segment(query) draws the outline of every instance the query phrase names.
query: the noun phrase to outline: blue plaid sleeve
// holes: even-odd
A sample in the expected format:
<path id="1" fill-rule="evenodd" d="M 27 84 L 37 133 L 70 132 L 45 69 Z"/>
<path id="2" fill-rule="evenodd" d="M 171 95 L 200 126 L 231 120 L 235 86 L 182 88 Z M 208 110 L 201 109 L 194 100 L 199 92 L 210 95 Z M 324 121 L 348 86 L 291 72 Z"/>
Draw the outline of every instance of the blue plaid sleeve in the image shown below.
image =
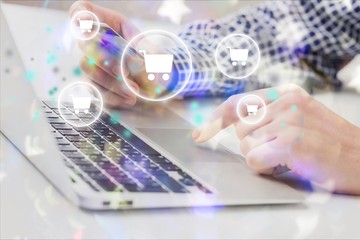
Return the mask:
<path id="1" fill-rule="evenodd" d="M 261 5 L 240 10 L 236 13 L 217 20 L 200 20 L 187 25 L 179 35 L 188 46 L 193 58 L 193 73 L 187 86 L 183 92 L 184 96 L 193 95 L 229 95 L 255 89 L 278 85 L 287 82 L 291 82 L 302 85 L 309 81 L 316 85 L 322 85 L 327 82 L 336 87 L 342 85 L 336 79 L 336 74 L 343 62 L 360 53 L 360 1 L 354 0 L 336 0 L 332 1 L 322 0 L 303 0 L 301 1 L 269 1 Z M 226 77 L 218 70 L 215 62 L 214 55 L 217 45 L 223 38 L 232 33 L 245 33 L 257 41 L 261 51 L 261 62 L 257 71 L 248 78 L 239 80 Z M 229 59 L 228 55 L 223 59 Z"/>

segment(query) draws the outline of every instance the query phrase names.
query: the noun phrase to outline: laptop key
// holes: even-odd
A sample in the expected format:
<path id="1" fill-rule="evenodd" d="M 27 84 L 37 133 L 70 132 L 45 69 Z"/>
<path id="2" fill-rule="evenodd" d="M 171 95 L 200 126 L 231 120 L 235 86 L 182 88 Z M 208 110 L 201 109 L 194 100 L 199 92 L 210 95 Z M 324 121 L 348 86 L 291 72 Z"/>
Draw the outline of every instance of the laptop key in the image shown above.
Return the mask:
<path id="1" fill-rule="evenodd" d="M 154 171 L 161 171 L 162 169 L 158 166 L 153 163 L 150 164 L 150 165 L 146 167 L 146 170 L 149 171 L 153 172 Z"/>
<path id="2" fill-rule="evenodd" d="M 180 182 L 187 186 L 195 186 L 197 183 L 194 179 L 190 178 L 183 178 L 179 180 Z"/>
<path id="3" fill-rule="evenodd" d="M 110 175 L 115 178 L 123 178 L 128 177 L 126 173 L 125 173 L 119 169 L 118 168 L 116 169 L 106 169 L 105 171 Z"/>
<path id="4" fill-rule="evenodd" d="M 87 166 L 91 165 L 90 166 L 94 164 L 92 163 L 88 160 L 85 158 L 74 158 L 71 160 L 74 164 L 79 165 L 84 165 L 82 166 L 89 165 Z"/>
<path id="5" fill-rule="evenodd" d="M 156 177 L 161 176 L 168 176 L 168 175 L 165 171 L 158 169 L 155 170 L 151 169 L 147 169 L 146 168 L 147 172 Z"/>
<path id="6" fill-rule="evenodd" d="M 63 119 L 59 118 L 49 118 L 48 121 L 50 123 L 65 123 Z"/>
<path id="7" fill-rule="evenodd" d="M 83 140 L 78 141 L 74 141 L 72 142 L 75 147 L 76 145 L 76 147 L 81 149 L 82 148 L 87 148 L 85 147 L 89 145 L 91 146 L 90 144 L 83 139 Z"/>
<path id="8" fill-rule="evenodd" d="M 111 169 L 118 169 L 120 168 L 109 161 L 107 162 L 101 162 L 97 164 L 101 167 L 101 168 L 106 170 Z"/>
<path id="9" fill-rule="evenodd" d="M 59 118 L 59 116 L 50 110 L 45 112 L 45 116 L 48 118 Z"/>
<path id="10" fill-rule="evenodd" d="M 141 189 L 142 192 L 150 192 L 165 193 L 169 191 L 167 191 L 158 184 L 156 182 L 152 182 L 150 183 L 149 183 L 143 186 Z"/>
<path id="11" fill-rule="evenodd" d="M 64 115 L 72 115 L 72 112 L 67 109 L 62 109 L 61 113 Z M 60 111 L 57 109 L 52 110 L 57 114 L 60 115 Z"/>
<path id="12" fill-rule="evenodd" d="M 117 182 L 123 185 L 127 184 L 128 185 L 137 185 L 135 181 L 125 174 L 125 175 L 118 174 L 117 176 L 112 176 Z"/>
<path id="13" fill-rule="evenodd" d="M 135 170 L 128 171 L 128 173 L 132 176 L 137 179 L 142 179 L 149 178 L 149 176 L 143 171 L 136 167 L 134 168 Z"/>
<path id="14" fill-rule="evenodd" d="M 103 156 L 100 152 L 98 153 L 94 153 L 89 155 L 89 158 L 94 161 L 97 162 L 97 161 L 101 161 L 102 158 L 103 160 Z"/>
<path id="15" fill-rule="evenodd" d="M 136 161 L 139 166 L 143 168 L 145 168 L 150 167 L 150 166 L 152 163 L 150 160 L 146 159 L 140 161 Z"/>
<path id="16" fill-rule="evenodd" d="M 59 130 L 60 133 L 65 136 L 79 136 L 79 133 L 74 130 Z"/>
<path id="17" fill-rule="evenodd" d="M 69 122 L 69 120 L 74 121 L 80 121 L 80 118 L 76 117 L 78 116 L 73 115 L 69 115 L 67 116 L 66 117 L 66 118 Z"/>
<path id="18" fill-rule="evenodd" d="M 83 143 L 85 144 L 81 144 L 78 148 L 80 151 L 86 155 L 95 154 L 100 153 L 96 148 L 91 145 L 87 143 Z"/>
<path id="19" fill-rule="evenodd" d="M 195 180 L 189 175 L 185 172 L 181 170 L 177 172 L 178 174 L 182 176 L 182 179 L 181 177 L 180 182 L 187 186 L 196 186 L 194 185 L 198 184 L 196 180 Z"/>
<path id="20" fill-rule="evenodd" d="M 102 123 L 100 122 L 96 122 L 98 123 L 94 123 L 92 126 L 93 129 L 97 130 L 101 130 L 102 129 L 103 130 L 110 129 Z"/>
<path id="21" fill-rule="evenodd" d="M 107 144 L 107 142 L 102 140 L 100 141 L 93 142 L 93 143 L 100 151 L 104 151 L 105 147 Z"/>
<path id="22" fill-rule="evenodd" d="M 82 127 L 74 127 L 75 130 L 81 132 L 90 132 L 94 131 L 90 128 L 86 126 Z"/>
<path id="23" fill-rule="evenodd" d="M 77 152 L 77 150 L 74 146 L 68 145 L 58 145 L 59 150 L 62 152 Z"/>
<path id="24" fill-rule="evenodd" d="M 79 136 L 66 136 L 66 137 L 69 141 L 74 143 L 75 142 L 85 142 L 86 140 L 82 137 L 78 135 Z"/>
<path id="25" fill-rule="evenodd" d="M 169 164 L 160 164 L 160 165 L 164 170 L 169 171 L 177 171 L 181 170 L 180 168 L 175 165 L 171 163 Z"/>
<path id="26" fill-rule="evenodd" d="M 187 193 L 188 191 L 184 187 L 171 177 L 168 175 L 159 175 L 161 176 L 156 176 L 157 179 L 168 188 L 172 191 L 176 193 Z"/>
<path id="27" fill-rule="evenodd" d="M 155 155 L 149 156 L 150 159 L 159 164 L 166 163 L 167 161 L 167 159 L 163 156 L 159 154 Z"/>
<path id="28" fill-rule="evenodd" d="M 92 143 L 99 141 L 104 141 L 104 139 L 99 135 L 95 133 L 93 133 L 87 137 L 88 141 L 90 141 Z"/>
<path id="29" fill-rule="evenodd" d="M 64 138 L 56 138 L 56 141 L 58 145 L 70 145 L 70 142 Z"/>
<path id="30" fill-rule="evenodd" d="M 51 124 L 52 127 L 57 130 L 72 130 L 72 127 L 68 126 L 70 125 L 64 124 Z"/>
<path id="31" fill-rule="evenodd" d="M 111 131 L 105 134 L 103 134 L 103 137 L 107 140 L 111 142 L 115 141 L 116 140 L 120 138 L 116 135 L 116 134 Z"/>
<path id="32" fill-rule="evenodd" d="M 83 132 L 78 132 L 85 138 L 87 138 L 93 134 L 93 132 L 89 132 L 85 131 Z"/>
<path id="33" fill-rule="evenodd" d="M 101 129 L 96 129 L 95 127 L 96 132 L 101 135 L 105 135 L 109 133 L 111 130 L 110 129 L 106 127 L 107 128 Z"/>
<path id="34" fill-rule="evenodd" d="M 79 152 L 62 152 L 65 156 L 71 159 L 79 158 L 83 159 L 81 158 L 84 158 L 84 155 Z"/>
<path id="35" fill-rule="evenodd" d="M 105 155 L 114 161 L 120 161 L 124 156 L 124 154 L 118 151 L 117 150 L 117 149 L 111 146 L 107 146 L 104 151 Z"/>
<path id="36" fill-rule="evenodd" d="M 135 183 L 125 183 L 121 185 L 124 186 L 125 189 L 131 192 L 140 192 L 143 190 Z"/>
<path id="37" fill-rule="evenodd" d="M 81 165 L 79 166 L 84 172 L 89 173 L 101 173 L 101 171 L 99 169 L 92 165 Z"/>
<path id="38" fill-rule="evenodd" d="M 117 185 L 112 182 L 111 180 L 107 179 L 95 179 L 96 183 L 102 187 L 105 191 L 114 191 L 116 188 L 118 191 Z"/>
<path id="39" fill-rule="evenodd" d="M 128 147 L 126 148 L 122 148 L 123 152 L 124 150 L 128 155 L 136 157 L 137 156 L 141 156 L 141 153 L 139 151 L 132 147 Z"/>
<path id="40" fill-rule="evenodd" d="M 62 105 L 69 108 L 73 108 L 73 103 L 71 102 L 62 102 Z"/>
<path id="41" fill-rule="evenodd" d="M 98 164 L 110 163 L 110 160 L 104 156 L 102 155 L 100 155 L 102 156 L 95 159 L 91 159 L 97 164 L 100 165 Z"/>
<path id="42" fill-rule="evenodd" d="M 88 178 L 89 177 L 94 180 L 108 180 L 108 176 L 107 178 L 103 173 L 99 172 L 101 173 L 93 172 L 89 172 L 88 174 Z"/>

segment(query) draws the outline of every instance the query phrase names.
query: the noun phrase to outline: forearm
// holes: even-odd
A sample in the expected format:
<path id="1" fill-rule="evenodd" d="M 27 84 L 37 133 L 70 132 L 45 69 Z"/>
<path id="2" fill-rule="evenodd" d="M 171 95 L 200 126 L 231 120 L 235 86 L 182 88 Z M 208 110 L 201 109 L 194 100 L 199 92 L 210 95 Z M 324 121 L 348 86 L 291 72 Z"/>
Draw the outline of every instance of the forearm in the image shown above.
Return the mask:
<path id="1" fill-rule="evenodd" d="M 334 169 L 337 179 L 334 187 L 336 192 L 350 194 L 360 195 L 360 129 L 352 125 L 351 131 L 349 131 L 346 137 L 347 141 L 343 145 L 340 156 L 338 160 L 337 169 Z"/>

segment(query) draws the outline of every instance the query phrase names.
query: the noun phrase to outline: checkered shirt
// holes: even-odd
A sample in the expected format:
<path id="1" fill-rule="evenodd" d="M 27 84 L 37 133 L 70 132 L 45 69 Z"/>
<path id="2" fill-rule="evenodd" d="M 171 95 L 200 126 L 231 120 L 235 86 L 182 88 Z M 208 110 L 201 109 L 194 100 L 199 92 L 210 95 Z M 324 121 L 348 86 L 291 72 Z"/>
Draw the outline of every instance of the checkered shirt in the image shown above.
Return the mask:
<path id="1" fill-rule="evenodd" d="M 309 81 L 318 86 L 324 85 L 326 82 L 338 89 L 342 84 L 336 78 L 336 74 L 343 64 L 360 52 L 360 0 L 302 0 L 300 1 L 268 1 L 260 5 L 243 9 L 233 14 L 217 20 L 200 20 L 189 24 L 181 31 L 179 35 L 189 48 L 193 61 L 193 71 L 189 82 L 182 92 L 182 96 L 200 96 L 207 95 L 214 96 L 235 94 L 250 90 L 278 85 L 286 82 L 290 82 L 302 85 Z M 242 33 L 248 35 L 258 43 L 261 53 L 261 61 L 259 67 L 254 74 L 244 79 L 231 79 L 220 72 L 216 64 L 214 54 L 218 43 L 226 36 L 235 33 Z M 176 69 L 186 70 L 186 63 L 182 63 L 182 58 L 176 58 L 175 65 Z M 225 57 L 220 61 L 230 61 L 229 52 L 225 52 Z M 234 67 L 229 63 L 229 68 Z"/>

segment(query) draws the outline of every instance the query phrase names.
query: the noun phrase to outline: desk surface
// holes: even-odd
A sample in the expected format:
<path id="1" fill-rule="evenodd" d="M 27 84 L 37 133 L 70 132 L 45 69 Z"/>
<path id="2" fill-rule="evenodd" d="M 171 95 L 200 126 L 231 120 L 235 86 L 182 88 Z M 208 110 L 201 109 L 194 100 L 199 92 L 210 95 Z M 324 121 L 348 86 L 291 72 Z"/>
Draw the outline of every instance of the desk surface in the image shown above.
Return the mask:
<path id="1" fill-rule="evenodd" d="M 246 206 L 219 208 L 199 208 L 156 210 L 145 210 L 110 212 L 92 212 L 79 209 L 58 193 L 5 138 L 1 136 L 0 186 L 1 200 L 0 204 L 1 230 L 1 238 L 11 239 L 56 238 L 66 239 L 139 238 L 166 239 L 175 237 L 179 239 L 194 238 L 287 238 L 359 238 L 360 206 L 360 199 L 356 197 L 335 195 L 324 192 L 311 192 L 303 204 L 293 205 L 265 206 Z M 360 125 L 360 114 L 355 104 L 346 104 L 350 101 L 359 102 L 360 96 L 353 94 L 329 94 L 318 95 L 319 99 L 343 116 L 347 114 L 349 120 Z M 183 103 L 177 101 L 176 107 L 178 114 L 185 116 L 186 111 Z M 203 110 L 208 111 L 215 104 L 205 105 Z"/>

